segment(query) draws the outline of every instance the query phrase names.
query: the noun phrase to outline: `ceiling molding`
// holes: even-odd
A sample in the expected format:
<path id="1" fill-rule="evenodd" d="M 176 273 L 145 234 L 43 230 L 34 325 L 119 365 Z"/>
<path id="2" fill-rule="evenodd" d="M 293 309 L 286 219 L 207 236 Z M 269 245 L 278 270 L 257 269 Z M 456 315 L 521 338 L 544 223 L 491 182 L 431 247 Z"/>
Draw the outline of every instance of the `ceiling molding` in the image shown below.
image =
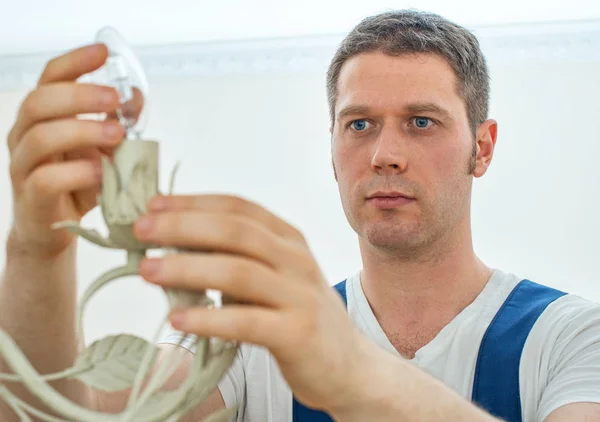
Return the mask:
<path id="1" fill-rule="evenodd" d="M 247 74 L 305 72 L 324 72 L 343 35 L 294 37 L 277 39 L 265 39 L 145 46 L 135 48 L 147 72 L 150 82 L 176 80 L 183 78 L 232 74 Z M 482 49 L 490 64 L 505 64 L 563 62 L 600 62 L 600 18 L 599 20 L 503 25 L 470 28 L 480 40 Z M 0 90 L 21 90 L 34 86 L 46 62 L 59 53 L 49 52 L 29 55 L 0 55 Z"/>

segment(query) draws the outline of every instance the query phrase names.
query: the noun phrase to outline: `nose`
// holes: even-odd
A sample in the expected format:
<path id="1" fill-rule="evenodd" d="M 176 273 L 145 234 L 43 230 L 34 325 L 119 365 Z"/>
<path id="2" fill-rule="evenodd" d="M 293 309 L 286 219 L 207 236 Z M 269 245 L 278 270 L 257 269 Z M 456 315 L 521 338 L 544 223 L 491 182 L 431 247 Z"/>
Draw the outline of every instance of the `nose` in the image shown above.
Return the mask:
<path id="1" fill-rule="evenodd" d="M 399 131 L 391 129 L 386 129 L 381 131 L 375 145 L 375 149 L 372 156 L 371 163 L 372 168 L 379 174 L 390 173 L 392 174 L 405 172 L 407 165 L 406 143 Z"/>

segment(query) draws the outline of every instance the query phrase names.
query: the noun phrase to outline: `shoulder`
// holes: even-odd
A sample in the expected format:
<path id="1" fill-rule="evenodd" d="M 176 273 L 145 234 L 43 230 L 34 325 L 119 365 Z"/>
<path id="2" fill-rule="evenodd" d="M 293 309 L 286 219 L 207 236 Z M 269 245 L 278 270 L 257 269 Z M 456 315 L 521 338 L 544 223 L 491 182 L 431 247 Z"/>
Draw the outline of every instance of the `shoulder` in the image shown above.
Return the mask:
<path id="1" fill-rule="evenodd" d="M 496 280 L 499 280 L 496 296 L 501 298 L 500 312 L 503 307 L 512 307 L 512 313 L 522 318 L 525 313 L 529 313 L 535 321 L 531 331 L 547 331 L 557 334 L 569 329 L 574 325 L 584 324 L 600 326 L 600 304 L 582 297 L 554 287 L 536 280 L 524 279 L 512 273 L 505 273 L 497 270 L 494 276 L 499 275 Z"/>
<path id="2" fill-rule="evenodd" d="M 543 296 L 554 296 L 541 314 L 532 328 L 528 342 L 532 342 L 539 347 L 543 344 L 547 347 L 557 348 L 562 342 L 580 339 L 587 339 L 594 340 L 600 338 L 600 304 L 582 297 L 575 294 L 561 292 L 546 285 L 535 283 L 535 294 L 529 299 L 534 301 Z"/>
<path id="3" fill-rule="evenodd" d="M 514 283 L 516 277 L 512 277 L 511 282 L 507 283 L 502 296 L 507 295 L 495 316 L 495 320 L 502 312 L 511 315 L 503 320 L 505 331 L 511 335 L 520 330 L 524 334 L 521 361 L 523 368 L 534 367 L 538 370 L 544 369 L 544 374 L 537 375 L 550 376 L 566 362 L 571 362 L 584 356 L 589 356 L 590 351 L 596 352 L 597 359 L 600 363 L 600 304 L 577 295 L 564 292 L 539 282 L 525 279 Z"/>
<path id="4" fill-rule="evenodd" d="M 551 303 L 541 315 L 531 331 L 526 345 L 530 350 L 529 354 L 534 360 L 543 361 L 547 364 L 547 369 L 553 374 L 577 362 L 588 361 L 596 365 L 600 364 L 600 304 L 573 294 L 566 294 Z"/>
<path id="5" fill-rule="evenodd" d="M 600 329 L 600 304 L 574 294 L 566 293 L 548 305 L 546 309 L 541 315 L 536 325 L 534 328 L 551 331 L 557 334 L 570 335 L 575 334 L 580 331 L 585 327 Z"/>
<path id="6" fill-rule="evenodd" d="M 548 368 L 558 368 L 565 359 L 575 358 L 590 350 L 590 346 L 600 352 L 600 304 L 574 294 L 566 293 L 551 302 L 541 314 L 532 328 L 525 346 L 533 360 L 541 359 L 548 364 Z"/>
<path id="7" fill-rule="evenodd" d="M 600 403 L 600 304 L 573 294 L 565 294 L 549 304 L 532 328 L 523 350 L 520 369 L 521 391 L 525 414 L 536 415 L 536 420 L 542 420 L 555 409 L 566 404 L 583 401 Z"/>

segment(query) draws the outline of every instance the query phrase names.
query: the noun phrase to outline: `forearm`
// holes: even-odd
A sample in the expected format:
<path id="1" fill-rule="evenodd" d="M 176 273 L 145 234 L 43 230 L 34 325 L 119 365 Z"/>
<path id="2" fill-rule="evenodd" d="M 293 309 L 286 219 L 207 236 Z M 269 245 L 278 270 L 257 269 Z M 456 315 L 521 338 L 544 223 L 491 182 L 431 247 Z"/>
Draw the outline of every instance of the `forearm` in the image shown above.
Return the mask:
<path id="1" fill-rule="evenodd" d="M 427 422 L 455 420 L 466 421 L 497 422 L 500 421 L 460 396 L 448 387 L 421 370 L 383 350 L 377 350 L 365 365 L 368 370 L 361 376 L 357 370 L 356 392 L 350 394 L 349 404 L 332 411 L 335 421 L 348 422 L 371 420 L 397 422 Z"/>
<path id="2" fill-rule="evenodd" d="M 70 247 L 54 259 L 42 260 L 29 255 L 18 246 L 13 238 L 8 238 L 6 264 L 0 280 L 0 328 L 11 336 L 38 372 L 44 374 L 61 371 L 73 364 L 78 351 L 78 347 L 75 332 L 75 311 L 76 301 L 75 246 Z M 53 387 L 66 396 L 81 403 L 87 403 L 85 390 L 82 385 L 74 381 L 58 381 L 52 383 Z M 43 406 L 17 383 L 6 383 L 12 392 L 38 408 Z M 0 405 L 1 420 L 5 421 L 12 412 Z M 0 372 L 12 372 L 0 355 Z"/>

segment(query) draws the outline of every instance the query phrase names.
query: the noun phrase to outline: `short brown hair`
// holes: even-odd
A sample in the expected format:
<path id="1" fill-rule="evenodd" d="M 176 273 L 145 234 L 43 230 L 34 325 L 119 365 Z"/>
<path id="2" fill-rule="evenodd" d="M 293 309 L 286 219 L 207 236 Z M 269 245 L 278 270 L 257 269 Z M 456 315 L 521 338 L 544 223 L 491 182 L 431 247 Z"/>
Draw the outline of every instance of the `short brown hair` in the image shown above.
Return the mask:
<path id="1" fill-rule="evenodd" d="M 346 60 L 359 54 L 378 51 L 393 56 L 415 53 L 435 53 L 445 58 L 454 70 L 458 80 L 458 93 L 465 102 L 470 128 L 474 135 L 478 126 L 487 119 L 489 108 L 489 75 L 485 59 L 481 51 L 477 38 L 468 30 L 436 14 L 412 10 L 400 10 L 378 14 L 364 19 L 352 30 L 342 42 L 331 62 L 327 74 L 327 94 L 332 125 L 335 118 L 335 108 L 337 96 L 337 84 L 341 69 Z"/>

